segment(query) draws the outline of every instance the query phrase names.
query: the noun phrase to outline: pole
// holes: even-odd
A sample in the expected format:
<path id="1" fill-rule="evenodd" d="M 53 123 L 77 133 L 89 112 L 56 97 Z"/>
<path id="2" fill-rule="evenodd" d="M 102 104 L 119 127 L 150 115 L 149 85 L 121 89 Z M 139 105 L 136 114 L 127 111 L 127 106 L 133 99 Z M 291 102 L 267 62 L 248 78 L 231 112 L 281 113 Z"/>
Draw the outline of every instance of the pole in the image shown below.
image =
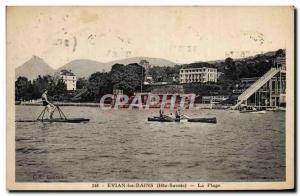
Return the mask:
<path id="1" fill-rule="evenodd" d="M 37 120 L 40 120 L 40 116 L 41 117 L 43 118 L 41 119 L 42 121 L 45 113 L 46 107 L 44 107 L 43 111 L 41 113 L 38 117 Z"/>
<path id="2" fill-rule="evenodd" d="M 269 96 L 270 102 L 272 102 L 270 105 L 270 106 L 274 107 L 275 106 L 273 102 L 273 97 L 274 93 L 273 95 L 273 88 L 275 93 L 276 85 L 276 81 L 273 86 L 273 82 L 271 78 L 269 82 L 269 87 L 270 95 Z"/>
<path id="3" fill-rule="evenodd" d="M 142 94 L 142 90 L 143 78 L 143 66 L 141 66 L 142 71 L 141 80 L 141 92 Z"/>
<path id="4" fill-rule="evenodd" d="M 260 109 L 261 101 L 261 92 L 259 90 L 259 107 Z"/>
<path id="5" fill-rule="evenodd" d="M 254 102 L 255 106 L 256 108 L 257 106 L 257 95 L 256 97 L 257 92 L 255 92 L 255 104 Z"/>
<path id="6" fill-rule="evenodd" d="M 60 106 L 56 106 L 57 110 L 58 109 L 61 119 L 63 115 L 64 120 L 65 119 L 67 119 L 65 115 L 59 107 Z"/>

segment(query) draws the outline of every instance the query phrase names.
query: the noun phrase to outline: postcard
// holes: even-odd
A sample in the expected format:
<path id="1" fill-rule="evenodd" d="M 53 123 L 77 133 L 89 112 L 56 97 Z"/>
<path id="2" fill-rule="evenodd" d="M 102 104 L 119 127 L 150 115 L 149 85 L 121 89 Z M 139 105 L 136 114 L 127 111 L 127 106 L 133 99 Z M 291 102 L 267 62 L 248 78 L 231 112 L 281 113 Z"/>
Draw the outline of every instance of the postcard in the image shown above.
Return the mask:
<path id="1" fill-rule="evenodd" d="M 8 6 L 6 10 L 7 128 L 6 172 L 7 189 L 11 191 L 36 190 L 143 191 L 289 190 L 294 188 L 294 136 L 295 132 L 294 109 L 295 66 L 294 61 L 294 6 L 243 7 L 161 6 L 126 6 Z"/>

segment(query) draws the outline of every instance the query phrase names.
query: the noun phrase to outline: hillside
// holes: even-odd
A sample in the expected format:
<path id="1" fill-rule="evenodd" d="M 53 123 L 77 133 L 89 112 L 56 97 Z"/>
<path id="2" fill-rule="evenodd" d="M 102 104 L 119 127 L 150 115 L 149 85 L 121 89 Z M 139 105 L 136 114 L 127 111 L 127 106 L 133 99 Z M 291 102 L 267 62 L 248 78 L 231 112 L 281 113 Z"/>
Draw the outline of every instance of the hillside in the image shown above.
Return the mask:
<path id="1" fill-rule="evenodd" d="M 80 60 L 75 60 L 70 62 L 58 69 L 59 70 L 65 69 L 70 70 L 77 76 L 80 77 L 87 77 L 94 73 L 98 71 L 100 72 L 104 70 L 108 72 L 107 67 L 105 63 L 103 63 L 91 60 L 85 59 L 78 59 Z"/>
<path id="2" fill-rule="evenodd" d="M 153 76 L 155 81 L 159 81 L 164 79 L 167 80 L 172 80 L 173 76 L 178 77 L 180 67 L 181 68 L 212 67 L 218 68 L 218 71 L 225 73 L 225 75 L 228 75 L 228 72 L 236 74 L 237 78 L 246 77 L 258 77 L 265 73 L 272 66 L 275 55 L 276 52 L 272 51 L 264 54 L 260 54 L 255 56 L 238 59 L 231 59 L 230 62 L 225 60 L 221 60 L 205 62 L 200 62 L 200 61 L 193 63 L 173 66 L 177 64 L 165 59 L 160 58 L 140 57 L 135 57 L 117 60 L 104 63 L 92 60 L 86 59 L 82 59 L 74 60 L 70 62 L 56 70 L 52 69 L 44 60 L 34 55 L 32 58 L 16 69 L 16 78 L 19 76 L 24 76 L 29 79 L 33 79 L 40 75 L 51 75 L 55 72 L 64 69 L 71 70 L 76 76 L 88 78 L 92 73 L 105 71 L 108 72 L 111 70 L 111 66 L 115 64 L 123 64 L 138 63 L 142 60 L 146 60 L 154 67 L 150 69 L 150 72 L 158 76 Z M 233 70 L 228 70 L 229 66 L 235 69 Z M 231 58 L 227 58 L 228 61 Z M 167 73 L 160 73 L 165 72 Z"/>
<path id="3" fill-rule="evenodd" d="M 33 57 L 20 66 L 16 68 L 15 73 L 15 77 L 17 78 L 20 76 L 24 76 L 31 80 L 36 78 L 39 75 L 43 76 L 44 75 L 50 75 L 54 74 L 55 70 L 50 67 L 44 60 L 39 57 L 35 56 L 33 56 Z"/>
<path id="4" fill-rule="evenodd" d="M 155 66 L 174 66 L 176 63 L 170 61 L 165 59 L 159 58 L 141 57 L 131 57 L 133 58 L 122 59 L 114 61 L 113 61 L 106 63 L 109 67 L 117 63 L 119 64 L 123 64 L 138 63 L 142 60 L 146 60 L 148 61 L 150 65 Z"/>

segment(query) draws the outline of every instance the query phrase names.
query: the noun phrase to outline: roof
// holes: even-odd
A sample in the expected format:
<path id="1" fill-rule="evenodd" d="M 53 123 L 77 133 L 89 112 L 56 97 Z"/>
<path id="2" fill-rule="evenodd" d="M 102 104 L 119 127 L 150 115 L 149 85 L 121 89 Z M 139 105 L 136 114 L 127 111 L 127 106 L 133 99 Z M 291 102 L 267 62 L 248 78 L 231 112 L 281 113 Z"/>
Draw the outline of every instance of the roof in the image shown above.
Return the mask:
<path id="1" fill-rule="evenodd" d="M 216 70 L 217 66 L 215 65 L 210 63 L 202 62 L 195 62 L 197 63 L 185 64 L 181 67 L 186 69 L 193 68 L 204 68 L 202 67 L 211 68 L 215 68 Z"/>
<path id="2" fill-rule="evenodd" d="M 75 74 L 71 72 L 71 69 L 70 71 L 66 70 L 61 70 L 60 73 L 60 75 L 71 76 L 75 76 Z"/>
<path id="3" fill-rule="evenodd" d="M 204 66 L 202 67 L 184 67 L 179 70 L 192 70 L 207 69 L 213 69 L 217 70 L 217 68 L 213 67 Z"/>

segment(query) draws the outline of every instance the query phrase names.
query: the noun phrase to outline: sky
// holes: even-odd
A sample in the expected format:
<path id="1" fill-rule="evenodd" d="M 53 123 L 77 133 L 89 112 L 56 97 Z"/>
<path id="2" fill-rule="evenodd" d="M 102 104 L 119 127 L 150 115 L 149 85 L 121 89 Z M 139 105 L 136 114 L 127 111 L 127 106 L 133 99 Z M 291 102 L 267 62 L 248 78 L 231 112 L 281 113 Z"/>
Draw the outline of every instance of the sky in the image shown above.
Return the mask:
<path id="1" fill-rule="evenodd" d="M 88 59 L 103 62 L 107 62 L 120 59 L 140 56 L 162 58 L 178 63 L 191 63 L 197 61 L 206 61 L 223 59 L 227 57 L 239 58 L 287 47 L 288 37 L 293 35 L 291 26 L 293 17 L 292 7 L 167 7 L 8 7 L 6 12 L 7 16 L 7 62 L 8 66 L 18 67 L 35 55 L 41 57 L 52 67 L 56 69 L 73 60 L 80 59 Z"/>

